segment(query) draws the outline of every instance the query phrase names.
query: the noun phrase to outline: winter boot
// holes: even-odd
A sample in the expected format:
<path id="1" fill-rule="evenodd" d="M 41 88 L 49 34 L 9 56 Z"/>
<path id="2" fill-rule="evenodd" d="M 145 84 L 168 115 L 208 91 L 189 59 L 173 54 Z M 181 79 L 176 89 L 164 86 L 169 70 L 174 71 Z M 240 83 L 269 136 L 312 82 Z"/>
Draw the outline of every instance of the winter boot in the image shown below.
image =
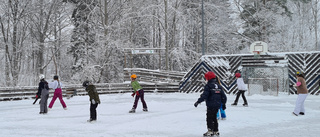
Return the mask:
<path id="1" fill-rule="evenodd" d="M 202 135 L 205 137 L 210 137 L 214 135 L 213 131 L 210 129 L 209 128 L 207 132 Z"/>
<path id="2" fill-rule="evenodd" d="M 235 103 L 231 104 L 233 106 L 237 106 L 237 105 L 236 101 Z"/>
<path id="3" fill-rule="evenodd" d="M 128 112 L 131 113 L 135 113 L 135 109 L 132 109 Z"/>
<path id="4" fill-rule="evenodd" d="M 147 112 L 149 110 L 147 108 L 143 108 L 143 111 Z"/>

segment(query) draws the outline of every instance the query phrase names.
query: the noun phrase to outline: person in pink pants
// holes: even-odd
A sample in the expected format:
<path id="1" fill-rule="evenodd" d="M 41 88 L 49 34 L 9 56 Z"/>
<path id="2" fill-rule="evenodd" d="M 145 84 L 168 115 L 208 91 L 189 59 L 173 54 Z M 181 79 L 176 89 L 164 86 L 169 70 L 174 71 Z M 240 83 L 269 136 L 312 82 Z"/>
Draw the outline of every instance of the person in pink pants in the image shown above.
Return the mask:
<path id="1" fill-rule="evenodd" d="M 59 78 L 56 74 L 54 77 L 54 81 L 49 83 L 49 88 L 51 88 L 55 90 L 54 95 L 48 107 L 50 109 L 51 109 L 56 99 L 59 98 L 60 102 L 65 110 L 67 109 L 67 107 L 64 101 L 63 100 L 62 95 L 62 91 L 61 86 L 62 88 L 62 84 L 59 80 Z"/>

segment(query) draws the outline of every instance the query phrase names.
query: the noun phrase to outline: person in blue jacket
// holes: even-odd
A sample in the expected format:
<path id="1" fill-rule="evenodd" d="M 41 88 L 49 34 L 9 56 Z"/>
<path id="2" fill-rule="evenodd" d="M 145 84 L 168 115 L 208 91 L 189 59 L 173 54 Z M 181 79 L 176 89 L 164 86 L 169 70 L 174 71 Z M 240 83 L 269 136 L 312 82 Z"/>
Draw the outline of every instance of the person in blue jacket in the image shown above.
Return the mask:
<path id="1" fill-rule="evenodd" d="M 221 105 L 222 105 L 224 111 L 226 108 L 226 106 L 227 98 L 221 86 L 216 79 L 216 75 L 212 72 L 210 71 L 205 74 L 205 78 L 207 82 L 207 83 L 204 87 L 204 91 L 200 96 L 200 97 L 194 104 L 195 107 L 197 107 L 201 102 L 206 101 L 207 111 L 207 115 L 206 113 L 207 119 L 207 125 L 208 131 L 202 135 L 207 136 L 212 136 L 214 135 L 219 136 L 218 123 L 216 116 L 217 112 Z"/>

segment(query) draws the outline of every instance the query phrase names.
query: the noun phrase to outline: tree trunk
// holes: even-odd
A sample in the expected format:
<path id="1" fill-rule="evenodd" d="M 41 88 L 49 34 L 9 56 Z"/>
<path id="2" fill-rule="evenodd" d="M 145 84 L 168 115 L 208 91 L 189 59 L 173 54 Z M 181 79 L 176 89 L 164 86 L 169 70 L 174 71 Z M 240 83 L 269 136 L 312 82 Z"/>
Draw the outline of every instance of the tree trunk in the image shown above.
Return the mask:
<path id="1" fill-rule="evenodd" d="M 44 56 L 43 58 L 44 50 L 44 35 L 42 31 L 44 31 L 41 28 L 42 28 L 44 23 L 43 22 L 44 18 L 43 11 L 44 13 L 43 6 L 43 0 L 40 0 L 40 5 L 41 5 L 39 23 L 40 23 L 38 27 L 41 29 L 40 30 L 38 33 L 39 37 L 39 44 L 38 59 L 38 66 L 39 72 L 40 74 L 44 74 L 44 68 L 43 70 L 44 60 Z"/>
<path id="2" fill-rule="evenodd" d="M 8 38 L 5 32 L 6 32 L 4 26 L 3 21 L 0 15 L 1 30 L 3 38 L 3 39 L 5 46 L 5 76 L 6 86 L 10 86 L 10 80 L 11 82 L 10 75 L 10 62 L 11 62 L 9 49 L 8 44 Z M 9 30 L 9 25 L 8 28 Z"/>
<path id="3" fill-rule="evenodd" d="M 168 65 L 169 61 L 168 54 L 169 50 L 168 43 L 168 32 L 167 27 L 168 29 L 167 24 L 168 26 L 167 15 L 167 10 L 168 4 L 167 0 L 164 0 L 165 8 L 165 14 L 164 12 L 165 16 L 165 26 L 164 31 L 165 29 L 164 33 L 165 31 L 165 44 L 166 52 L 165 50 L 166 62 L 166 70 L 168 70 Z"/>
<path id="4" fill-rule="evenodd" d="M 318 9 L 319 11 L 317 4 L 318 6 L 319 0 L 315 0 L 315 3 L 311 2 L 312 11 L 314 18 L 314 22 L 313 26 L 314 25 L 315 41 L 315 49 L 313 50 L 318 51 L 320 50 L 320 48 L 318 44 Z"/>

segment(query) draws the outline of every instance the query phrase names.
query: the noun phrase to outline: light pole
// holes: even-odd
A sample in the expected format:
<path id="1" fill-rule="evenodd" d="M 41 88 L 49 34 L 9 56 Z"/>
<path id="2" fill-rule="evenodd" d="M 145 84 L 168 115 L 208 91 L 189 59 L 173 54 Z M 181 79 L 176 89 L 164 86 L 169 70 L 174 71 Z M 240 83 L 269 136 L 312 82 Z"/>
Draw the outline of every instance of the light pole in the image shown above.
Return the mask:
<path id="1" fill-rule="evenodd" d="M 204 35 L 204 3 L 203 5 L 204 1 L 203 3 L 204 0 L 202 0 L 202 55 L 205 55 L 205 48 Z"/>

